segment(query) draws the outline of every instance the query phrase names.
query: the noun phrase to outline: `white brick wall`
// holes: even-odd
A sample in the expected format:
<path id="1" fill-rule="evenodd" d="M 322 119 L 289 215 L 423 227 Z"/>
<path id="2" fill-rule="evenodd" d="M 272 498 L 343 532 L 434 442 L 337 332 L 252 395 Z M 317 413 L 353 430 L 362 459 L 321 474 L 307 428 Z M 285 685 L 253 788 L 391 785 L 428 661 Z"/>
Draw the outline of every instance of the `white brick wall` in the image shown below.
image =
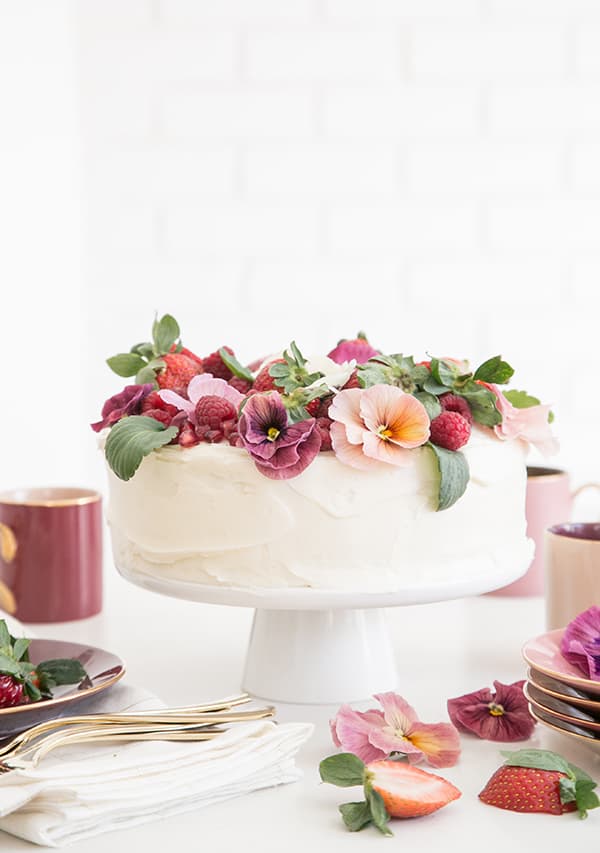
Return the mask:
<path id="1" fill-rule="evenodd" d="M 474 360 L 500 351 L 517 366 L 517 384 L 552 398 L 563 443 L 561 461 L 583 477 L 600 476 L 600 461 L 591 449 L 600 406 L 586 390 L 593 380 L 600 267 L 600 3 L 593 0 L 194 0 L 84 0 L 72 6 L 78 49 L 87 197 L 88 268 L 90 416 L 115 383 L 100 362 L 107 353 L 144 335 L 154 310 L 178 313 L 190 345 L 207 352 L 226 342 L 248 358 L 287 343 L 292 334 L 310 351 L 364 327 L 384 348 L 471 355 Z"/>

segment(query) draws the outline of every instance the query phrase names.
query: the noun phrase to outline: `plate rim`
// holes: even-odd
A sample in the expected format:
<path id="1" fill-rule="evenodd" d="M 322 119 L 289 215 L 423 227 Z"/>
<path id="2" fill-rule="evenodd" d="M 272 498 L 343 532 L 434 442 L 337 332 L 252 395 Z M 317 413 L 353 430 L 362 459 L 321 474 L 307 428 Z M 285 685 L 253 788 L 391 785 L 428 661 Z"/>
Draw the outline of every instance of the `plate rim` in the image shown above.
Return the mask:
<path id="1" fill-rule="evenodd" d="M 586 721 L 555 710 L 542 705 L 533 697 L 532 697 L 527 689 L 527 683 L 524 687 L 524 692 L 529 704 L 534 706 L 534 708 L 539 708 L 545 713 L 569 723 L 575 724 L 583 728 L 589 728 L 592 732 L 596 732 L 600 733 L 600 722 L 596 721 Z"/>
<path id="2" fill-rule="evenodd" d="M 566 694 L 560 693 L 542 685 L 541 685 L 532 678 L 532 673 L 538 672 L 544 676 L 545 673 L 530 665 L 528 670 L 527 677 L 528 681 L 537 689 L 546 694 L 562 701 L 567 700 L 572 704 L 577 706 L 586 707 L 592 706 L 595 709 L 600 710 L 600 693 L 597 699 L 587 698 L 573 697 Z"/>
<path id="3" fill-rule="evenodd" d="M 119 663 L 119 671 L 113 676 L 99 684 L 85 689 L 79 694 L 80 698 L 92 696 L 118 682 L 126 674 L 126 667 L 124 661 L 114 653 L 96 646 L 65 640 L 59 640 L 54 638 L 32 637 L 30 643 L 47 642 L 75 646 L 104 653 L 113 656 Z M 42 708 L 55 707 L 67 704 L 78 696 L 72 693 L 64 696 L 29 703 L 25 703 L 5 708 L 0 708 L 0 718 L 13 714 L 33 712 Z"/>
<path id="4" fill-rule="evenodd" d="M 578 733 L 572 732 L 558 726 L 554 725 L 536 714 L 530 705 L 530 712 L 539 723 L 562 735 L 577 739 L 588 746 L 592 745 L 597 748 L 600 748 L 600 738 L 598 738 L 591 736 L 582 735 Z"/>
<path id="5" fill-rule="evenodd" d="M 564 634 L 565 628 L 559 628 L 539 635 L 529 640 L 524 643 L 521 650 L 522 656 L 528 665 L 532 668 L 555 679 L 584 689 L 588 688 L 588 693 L 590 684 L 594 688 L 591 692 L 600 696 L 600 681 L 593 680 L 547 668 L 531 660 L 527 653 L 527 648 L 533 643 L 549 638 L 553 641 L 556 636 Z M 572 665 L 565 659 L 565 663 L 572 667 Z"/>

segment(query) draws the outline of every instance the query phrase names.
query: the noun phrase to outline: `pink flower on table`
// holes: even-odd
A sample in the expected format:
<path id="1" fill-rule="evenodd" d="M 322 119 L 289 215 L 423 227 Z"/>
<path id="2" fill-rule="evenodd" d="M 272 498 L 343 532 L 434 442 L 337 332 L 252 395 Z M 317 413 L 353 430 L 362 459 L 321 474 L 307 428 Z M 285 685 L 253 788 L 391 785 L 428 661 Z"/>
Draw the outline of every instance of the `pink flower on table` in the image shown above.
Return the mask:
<path id="1" fill-rule="evenodd" d="M 239 391 L 222 379 L 213 377 L 212 374 L 205 373 L 195 376 L 190 382 L 187 388 L 187 399 L 171 390 L 163 390 L 158 393 L 162 400 L 184 412 L 191 423 L 195 425 L 197 421 L 196 414 L 196 407 L 199 400 L 203 397 L 211 396 L 222 397 L 233 405 L 237 410 L 244 397 Z"/>
<path id="2" fill-rule="evenodd" d="M 408 464 L 410 457 L 409 451 L 425 443 L 429 437 L 430 420 L 424 407 L 417 399 L 396 386 L 377 384 L 365 389 L 346 389 L 336 394 L 327 414 L 334 422 L 331 427 L 332 446 L 340 461 L 355 468 L 368 469 L 381 462 L 399 466 Z"/>
<path id="3" fill-rule="evenodd" d="M 481 383 L 496 396 L 496 406 L 502 417 L 502 422 L 494 427 L 494 431 L 499 438 L 507 440 L 518 438 L 524 439 L 535 447 L 545 456 L 550 456 L 558 452 L 559 447 L 557 439 L 553 436 L 548 418 L 551 409 L 550 405 L 536 405 L 526 408 L 516 408 L 504 395 L 498 385 L 482 382 Z"/>
<path id="4" fill-rule="evenodd" d="M 349 705 L 343 705 L 330 723 L 332 737 L 335 745 L 355 754 L 366 763 L 387 757 L 394 753 L 403 753 L 412 764 L 424 760 L 433 767 L 450 767 L 456 763 L 460 754 L 460 742 L 457 730 L 449 723 L 427 724 L 419 721 L 415 710 L 398 694 L 390 692 L 373 696 L 384 710 L 372 709 L 365 712 L 354 711 Z"/>
<path id="5" fill-rule="evenodd" d="M 472 734 L 484 739 L 500 742 L 510 742 L 529 739 L 537 723 L 529 711 L 528 702 L 523 692 L 524 681 L 518 681 L 509 685 L 494 680 L 495 693 L 486 688 L 448 700 L 447 706 L 450 718 L 459 731 Z"/>

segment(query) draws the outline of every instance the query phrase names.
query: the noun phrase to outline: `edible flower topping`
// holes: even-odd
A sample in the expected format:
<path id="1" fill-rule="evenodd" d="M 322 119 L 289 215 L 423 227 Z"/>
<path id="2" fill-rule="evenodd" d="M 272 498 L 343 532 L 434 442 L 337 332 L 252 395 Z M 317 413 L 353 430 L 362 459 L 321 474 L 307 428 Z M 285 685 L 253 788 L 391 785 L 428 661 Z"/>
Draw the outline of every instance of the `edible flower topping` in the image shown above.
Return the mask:
<path id="1" fill-rule="evenodd" d="M 187 387 L 187 399 L 172 390 L 161 390 L 159 395 L 163 401 L 178 408 L 186 413 L 188 418 L 192 423 L 196 424 L 196 406 L 201 397 L 212 396 L 221 397 L 231 403 L 237 409 L 244 398 L 242 394 L 224 380 L 219 378 L 214 378 L 211 374 L 205 373 L 197 376 L 192 379 Z"/>
<path id="2" fill-rule="evenodd" d="M 377 384 L 365 389 L 349 389 L 341 391 L 336 395 L 329 409 L 329 416 L 334 422 L 331 427 L 332 445 L 339 460 L 353 467 L 367 469 L 381 462 L 399 466 L 410 464 L 410 450 L 423 444 L 428 440 L 430 419 L 423 404 L 413 396 L 392 385 Z"/>
<path id="3" fill-rule="evenodd" d="M 366 763 L 398 753 L 405 755 L 410 763 L 417 763 L 423 760 L 434 767 L 447 767 L 455 765 L 461 752 L 458 731 L 449 723 L 428 724 L 419 721 L 417 714 L 404 698 L 392 692 L 374 695 L 384 710 L 372 709 L 362 713 L 344 704 L 330 724 L 334 744 L 357 756 Z"/>
<path id="4" fill-rule="evenodd" d="M 524 740 L 530 737 L 534 729 L 536 722 L 529 711 L 527 700 L 523 692 L 524 681 L 518 681 L 509 685 L 494 680 L 494 692 L 485 688 L 448 700 L 447 707 L 450 718 L 459 731 L 473 734 L 483 739 L 501 742 L 510 742 Z"/>
<path id="5" fill-rule="evenodd" d="M 550 456 L 558 452 L 559 447 L 557 439 L 552 435 L 549 418 L 552 406 L 537 404 L 521 408 L 515 407 L 496 384 L 481 383 L 496 395 L 496 406 L 502 417 L 502 421 L 493 428 L 499 439 L 509 440 L 517 438 L 523 439 L 531 444 L 544 456 Z"/>
<path id="6" fill-rule="evenodd" d="M 101 414 L 101 420 L 90 425 L 95 432 L 99 432 L 104 428 L 113 426 L 118 421 L 122 418 L 128 415 L 137 414 L 140 410 L 142 402 L 152 391 L 154 386 L 151 382 L 144 384 L 135 384 L 126 386 L 122 391 L 111 397 L 104 403 Z"/>
<path id="7" fill-rule="evenodd" d="M 293 424 L 288 424 L 288 413 L 278 392 L 271 392 L 267 394 L 257 394 L 250 397 L 245 405 L 239 421 L 238 430 L 241 443 L 251 456 L 258 470 L 264 475 L 272 479 L 287 479 L 297 476 L 311 463 L 319 451 L 321 443 L 320 435 L 315 429 L 316 420 L 312 418 Z"/>
<path id="8" fill-rule="evenodd" d="M 594 605 L 581 613 L 567 625 L 561 640 L 560 649 L 563 656 L 571 663 L 578 668 L 591 680 L 600 681 L 600 607 Z"/>

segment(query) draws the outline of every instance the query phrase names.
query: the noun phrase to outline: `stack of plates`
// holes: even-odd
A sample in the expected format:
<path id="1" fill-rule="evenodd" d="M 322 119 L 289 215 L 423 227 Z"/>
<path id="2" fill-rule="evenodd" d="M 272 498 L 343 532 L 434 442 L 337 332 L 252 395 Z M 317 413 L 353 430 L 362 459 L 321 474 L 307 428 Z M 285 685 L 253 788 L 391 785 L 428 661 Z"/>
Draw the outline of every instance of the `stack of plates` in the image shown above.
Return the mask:
<path id="1" fill-rule="evenodd" d="M 528 677 L 525 689 L 531 713 L 542 724 L 569 737 L 600 749 L 600 682 L 587 679 L 581 670 L 569 663 L 560 653 L 560 643 L 564 629 L 559 629 L 542 635 L 526 643 L 523 649 L 523 655 L 529 666 Z"/>

